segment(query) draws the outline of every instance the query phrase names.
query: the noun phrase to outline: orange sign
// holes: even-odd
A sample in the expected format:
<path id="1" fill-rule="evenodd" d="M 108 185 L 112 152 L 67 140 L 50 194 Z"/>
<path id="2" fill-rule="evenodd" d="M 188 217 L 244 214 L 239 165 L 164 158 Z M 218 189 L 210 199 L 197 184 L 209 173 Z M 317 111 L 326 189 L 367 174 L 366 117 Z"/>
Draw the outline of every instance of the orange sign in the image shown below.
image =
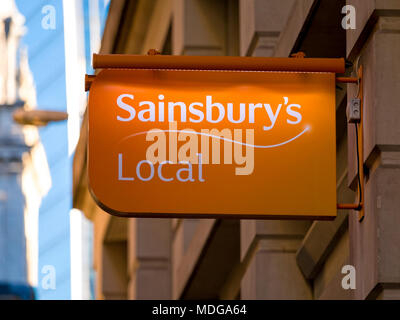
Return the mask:
<path id="1" fill-rule="evenodd" d="M 89 183 L 93 197 L 104 210 L 117 215 L 137 217 L 189 217 L 288 218 L 330 219 L 336 216 L 335 73 L 203 71 L 103 69 L 91 83 L 89 99 L 89 132 L 88 161 Z"/>

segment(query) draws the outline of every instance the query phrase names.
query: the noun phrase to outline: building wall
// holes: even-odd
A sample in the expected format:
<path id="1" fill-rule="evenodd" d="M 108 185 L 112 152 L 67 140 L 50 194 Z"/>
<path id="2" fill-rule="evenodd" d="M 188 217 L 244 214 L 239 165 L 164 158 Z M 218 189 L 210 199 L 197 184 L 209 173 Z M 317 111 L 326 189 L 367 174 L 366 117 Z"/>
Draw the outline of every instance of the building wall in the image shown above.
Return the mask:
<path id="1" fill-rule="evenodd" d="M 122 53 L 145 54 L 148 49 L 156 48 L 166 53 L 193 55 L 236 55 L 285 57 L 302 50 L 308 57 L 345 57 L 356 65 L 356 60 L 363 67 L 364 129 L 365 146 L 362 153 L 365 173 L 365 218 L 360 222 L 356 211 L 340 211 L 335 221 L 287 221 L 171 219 L 124 219 L 110 216 L 95 206 L 87 190 L 85 155 L 86 150 L 85 117 L 74 165 L 74 205 L 82 209 L 95 224 L 95 267 L 97 271 L 97 298 L 151 299 L 155 298 L 280 299 L 337 299 L 400 298 L 400 258 L 398 220 L 400 172 L 399 167 L 399 112 L 398 107 L 399 83 L 399 50 L 400 2 L 392 0 L 347 0 L 356 10 L 356 29 L 343 30 L 341 22 L 344 16 L 342 9 L 347 1 L 311 0 L 284 1 L 238 0 L 213 1 L 209 0 L 163 0 L 139 1 L 112 1 L 102 45 L 102 53 Z M 336 95 L 337 163 L 337 185 L 338 203 L 356 202 L 357 186 L 355 159 L 354 126 L 347 124 L 345 114 L 347 102 L 357 94 L 357 86 L 338 84 Z M 356 267 L 356 289 L 342 289 L 342 267 L 349 264 Z"/>

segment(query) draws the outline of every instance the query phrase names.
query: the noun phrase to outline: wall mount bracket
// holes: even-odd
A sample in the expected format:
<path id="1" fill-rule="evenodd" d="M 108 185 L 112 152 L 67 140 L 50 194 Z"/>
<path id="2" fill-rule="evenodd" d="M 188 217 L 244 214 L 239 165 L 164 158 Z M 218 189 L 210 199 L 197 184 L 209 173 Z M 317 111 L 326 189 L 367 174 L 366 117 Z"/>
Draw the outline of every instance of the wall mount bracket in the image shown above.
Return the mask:
<path id="1" fill-rule="evenodd" d="M 360 100 L 360 121 L 359 125 L 355 124 L 357 132 L 357 141 L 356 148 L 358 148 L 357 153 L 358 154 L 357 161 L 359 185 L 358 190 L 358 203 L 337 204 L 337 209 L 342 210 L 357 210 L 360 223 L 364 217 L 364 175 L 363 166 L 364 162 L 363 155 L 363 151 L 364 147 L 363 142 L 363 85 L 362 81 L 363 77 L 363 73 L 362 66 L 360 66 L 357 71 L 357 77 L 337 77 L 335 82 L 342 83 L 353 84 L 357 84 L 358 86 L 357 98 L 361 99 Z"/>

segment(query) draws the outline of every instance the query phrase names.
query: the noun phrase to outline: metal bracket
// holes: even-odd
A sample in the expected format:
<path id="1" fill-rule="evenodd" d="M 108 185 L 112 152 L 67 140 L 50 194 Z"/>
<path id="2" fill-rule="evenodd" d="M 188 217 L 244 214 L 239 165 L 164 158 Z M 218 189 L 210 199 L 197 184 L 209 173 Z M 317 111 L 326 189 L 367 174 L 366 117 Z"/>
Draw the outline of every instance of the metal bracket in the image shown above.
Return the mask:
<path id="1" fill-rule="evenodd" d="M 337 204 L 337 209 L 350 210 L 357 210 L 360 223 L 364 217 L 364 204 L 365 200 L 362 198 L 365 197 L 364 188 L 364 177 L 363 164 L 364 166 L 363 151 L 364 147 L 363 142 L 363 85 L 362 81 L 363 77 L 363 73 L 362 66 L 360 66 L 357 71 L 357 77 L 340 77 L 336 78 L 336 82 L 341 83 L 350 83 L 358 85 L 358 92 L 356 98 L 360 99 L 360 121 L 357 127 L 358 139 L 358 155 L 359 153 L 358 161 L 358 165 L 359 171 L 358 173 L 361 187 L 358 191 L 359 199 L 358 203 L 352 204 Z"/>

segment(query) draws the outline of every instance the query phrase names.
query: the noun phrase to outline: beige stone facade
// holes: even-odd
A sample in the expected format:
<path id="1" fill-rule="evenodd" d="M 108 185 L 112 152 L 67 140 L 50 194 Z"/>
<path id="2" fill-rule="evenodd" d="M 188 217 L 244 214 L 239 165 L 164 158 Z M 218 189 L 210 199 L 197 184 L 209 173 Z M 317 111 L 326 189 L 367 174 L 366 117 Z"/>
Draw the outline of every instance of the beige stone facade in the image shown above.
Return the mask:
<path id="1" fill-rule="evenodd" d="M 303 50 L 307 57 L 344 57 L 355 64 L 358 60 L 364 71 L 364 125 L 365 219 L 359 223 L 357 211 L 340 211 L 335 221 L 290 221 L 171 219 L 127 219 L 111 216 L 97 207 L 89 194 L 86 175 L 86 117 L 74 161 L 74 206 L 82 210 L 94 223 L 94 266 L 97 273 L 96 296 L 100 299 L 373 299 L 400 298 L 400 61 L 400 0 L 347 0 L 347 4 L 355 7 L 356 29 L 342 29 L 344 0 L 138 0 L 134 1 L 112 0 L 102 45 L 101 53 L 145 54 L 151 48 L 159 49 L 163 54 L 188 55 L 234 55 L 286 57 Z M 353 125 L 347 125 L 345 113 L 348 100 L 356 95 L 357 86 L 353 84 L 339 84 L 337 88 L 337 191 L 339 203 L 350 203 L 356 201 L 357 174 Z M 354 265 L 356 272 L 356 289 L 342 289 L 343 265 Z"/>

